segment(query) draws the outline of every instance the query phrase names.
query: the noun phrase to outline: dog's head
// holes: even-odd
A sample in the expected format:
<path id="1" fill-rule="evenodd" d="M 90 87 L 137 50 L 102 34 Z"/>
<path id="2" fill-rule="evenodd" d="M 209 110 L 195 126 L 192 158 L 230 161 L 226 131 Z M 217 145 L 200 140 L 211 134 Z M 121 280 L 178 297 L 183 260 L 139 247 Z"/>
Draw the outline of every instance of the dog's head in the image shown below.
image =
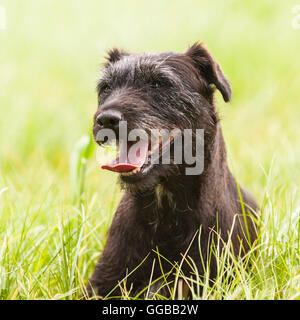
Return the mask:
<path id="1" fill-rule="evenodd" d="M 114 131 L 117 141 L 121 142 L 119 157 L 111 163 L 104 165 L 103 168 L 120 173 L 121 183 L 130 190 L 139 191 L 152 188 L 173 174 L 182 174 L 182 169 L 186 164 L 184 160 L 182 164 L 174 163 L 174 140 L 178 133 L 182 134 L 185 129 L 190 129 L 194 133 L 196 129 L 204 129 L 205 143 L 210 143 L 214 137 L 218 120 L 218 116 L 213 103 L 213 97 L 214 87 L 218 89 L 226 102 L 230 100 L 231 92 L 229 84 L 219 66 L 202 44 L 195 43 L 184 53 L 176 53 L 172 52 L 144 54 L 132 54 L 116 49 L 109 51 L 103 74 L 97 86 L 99 100 L 98 109 L 94 117 L 94 125 L 93 132 L 95 140 L 100 144 L 99 134 L 103 129 Z M 158 139 L 157 131 L 162 130 L 171 133 L 168 145 L 170 162 L 166 163 L 151 161 L 157 153 L 162 156 L 165 146 L 163 139 Z M 133 134 L 134 138 L 138 137 L 139 141 L 129 141 L 129 133 L 139 128 L 145 134 Z M 131 160 L 129 154 L 131 148 Z"/>

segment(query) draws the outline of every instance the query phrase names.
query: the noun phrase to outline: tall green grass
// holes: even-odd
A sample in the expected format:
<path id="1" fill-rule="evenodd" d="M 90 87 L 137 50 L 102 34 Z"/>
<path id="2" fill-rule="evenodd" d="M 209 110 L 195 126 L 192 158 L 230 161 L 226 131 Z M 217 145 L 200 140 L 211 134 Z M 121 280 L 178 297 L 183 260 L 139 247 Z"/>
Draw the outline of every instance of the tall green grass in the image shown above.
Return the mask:
<path id="1" fill-rule="evenodd" d="M 37 1 L 1 0 L 7 11 L 7 29 L 0 31 L 0 251 L 0 298 L 5 299 L 77 299 L 105 244 L 107 231 L 121 194 L 114 174 L 101 171 L 97 164 L 93 143 L 89 136 L 92 118 L 97 106 L 95 86 L 106 49 L 112 46 L 119 46 L 133 52 L 173 50 L 182 51 L 196 40 L 204 41 L 221 65 L 233 87 L 233 99 L 227 106 L 217 93 L 216 101 L 221 117 L 230 166 L 238 181 L 252 192 L 261 205 L 260 236 L 252 253 L 243 260 L 237 259 L 227 268 L 225 262 L 230 254 L 230 249 L 219 257 L 220 268 L 219 275 L 214 284 L 209 283 L 207 273 L 202 279 L 187 254 L 185 258 L 194 270 L 196 282 L 205 286 L 202 295 L 196 289 L 193 298 L 220 299 L 299 299 L 299 210 L 300 206 L 298 185 L 300 180 L 299 105 L 299 31 L 291 27 L 293 1 L 204 1 L 131 1 L 122 2 L 53 0 Z M 182 282 L 192 281 L 181 273 L 179 264 L 172 270 L 178 275 L 176 284 L 182 293 Z M 124 298 L 141 298 L 145 294 L 151 298 L 149 287 L 138 296 L 132 297 L 129 287 L 124 292 Z M 226 281 L 226 275 L 231 275 L 232 282 Z M 156 263 L 163 258 L 157 255 Z M 165 274 L 165 286 L 169 280 Z"/>

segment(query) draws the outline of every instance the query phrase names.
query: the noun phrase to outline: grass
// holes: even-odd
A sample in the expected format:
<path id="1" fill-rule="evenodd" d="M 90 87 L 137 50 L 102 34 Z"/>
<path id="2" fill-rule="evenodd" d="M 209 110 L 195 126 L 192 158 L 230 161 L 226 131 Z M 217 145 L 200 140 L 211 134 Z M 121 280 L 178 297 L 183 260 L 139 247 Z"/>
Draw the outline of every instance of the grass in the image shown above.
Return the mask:
<path id="1" fill-rule="evenodd" d="M 195 291 L 192 297 L 207 299 L 300 299 L 300 264 L 299 183 L 300 179 L 299 106 L 299 31 L 291 27 L 292 17 L 291 8 L 297 3 L 290 1 L 225 1 L 164 1 L 140 2 L 131 0 L 124 2 L 87 1 L 31 1 L 1 0 L 7 12 L 7 29 L 0 31 L 0 117 L 1 121 L 0 132 L 1 155 L 0 160 L 0 298 L 5 299 L 76 299 L 93 269 L 106 240 L 106 234 L 115 209 L 122 194 L 117 185 L 115 175 L 101 171 L 97 165 L 94 146 L 89 139 L 92 117 L 96 107 L 95 85 L 106 48 L 117 45 L 132 51 L 160 51 L 167 50 L 184 51 L 188 45 L 197 40 L 204 41 L 222 66 L 232 85 L 233 98 L 229 105 L 224 104 L 218 94 L 217 103 L 222 119 L 222 127 L 227 144 L 230 167 L 240 183 L 252 192 L 261 205 L 260 234 L 256 246 L 244 260 L 238 259 L 229 267 L 224 263 L 230 254 L 230 247 L 219 259 L 220 268 L 218 277 L 213 285 L 209 284 L 207 272 L 202 279 L 187 254 L 185 258 L 190 263 L 198 283 L 204 285 L 203 293 Z M 173 267 L 178 277 L 177 286 L 181 285 L 180 279 L 191 281 L 181 274 L 179 264 Z M 124 291 L 124 298 L 130 298 L 129 289 Z"/>

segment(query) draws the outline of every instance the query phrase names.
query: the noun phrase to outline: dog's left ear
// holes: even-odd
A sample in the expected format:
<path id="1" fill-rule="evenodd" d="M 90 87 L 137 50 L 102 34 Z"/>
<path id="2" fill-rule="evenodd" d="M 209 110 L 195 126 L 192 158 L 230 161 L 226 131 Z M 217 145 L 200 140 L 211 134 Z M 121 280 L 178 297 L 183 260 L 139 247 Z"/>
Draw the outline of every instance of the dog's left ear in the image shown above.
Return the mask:
<path id="1" fill-rule="evenodd" d="M 209 84 L 214 84 L 221 93 L 225 102 L 229 101 L 231 97 L 231 90 L 230 85 L 228 81 L 222 71 L 219 65 L 213 58 L 207 49 L 201 44 L 196 42 L 184 53 L 192 59 L 194 65 L 200 72 L 202 77 L 207 80 Z"/>
<path id="2" fill-rule="evenodd" d="M 122 50 L 115 48 L 111 48 L 113 49 L 108 50 L 106 58 L 107 62 L 107 64 L 116 62 L 122 58 L 123 56 L 128 55 L 129 55 L 128 53 Z"/>

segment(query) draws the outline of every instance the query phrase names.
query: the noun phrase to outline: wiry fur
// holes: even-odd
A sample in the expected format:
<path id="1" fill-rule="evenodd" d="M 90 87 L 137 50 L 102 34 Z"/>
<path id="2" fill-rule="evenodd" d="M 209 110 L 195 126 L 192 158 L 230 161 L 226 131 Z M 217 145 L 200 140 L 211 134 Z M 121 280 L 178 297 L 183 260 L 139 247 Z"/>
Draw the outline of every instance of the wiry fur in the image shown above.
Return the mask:
<path id="1" fill-rule="evenodd" d="M 202 174 L 194 176 L 185 175 L 185 164 L 155 165 L 148 173 L 138 177 L 121 177 L 121 183 L 125 191 L 109 230 L 107 242 L 88 286 L 88 294 L 92 295 L 93 290 L 100 296 L 105 296 L 130 272 L 139 265 L 147 255 L 146 261 L 127 279 L 127 286 L 133 288 L 133 292 L 137 292 L 147 285 L 152 272 L 153 260 L 156 256 L 153 250 L 159 249 L 160 254 L 172 262 L 178 262 L 191 244 L 188 254 L 197 265 L 199 272 L 203 271 L 199 250 L 198 240 L 190 243 L 201 226 L 200 249 L 205 260 L 208 256 L 208 251 L 212 230 L 218 231 L 224 241 L 228 241 L 228 233 L 233 227 L 232 241 L 235 253 L 239 253 L 241 240 L 245 253 L 249 247 L 247 240 L 240 199 L 236 182 L 227 165 L 225 146 L 217 112 L 213 102 L 213 85 L 221 92 L 225 101 L 230 99 L 231 89 L 219 66 L 201 44 L 196 43 L 184 53 L 130 54 L 115 50 L 111 51 L 103 75 L 98 85 L 99 97 L 99 107 L 94 119 L 104 110 L 113 109 L 120 111 L 128 124 L 128 130 L 142 128 L 149 132 L 152 128 L 172 130 L 175 126 L 180 129 L 204 129 L 204 170 Z M 255 201 L 244 189 L 240 187 L 247 214 L 258 208 Z M 255 227 L 251 219 L 247 217 L 248 229 L 251 243 L 256 237 Z M 216 276 L 217 268 L 216 260 L 212 259 L 210 266 L 210 274 L 212 279 Z M 161 270 L 157 262 L 153 271 L 153 280 L 161 275 Z M 171 270 L 171 265 L 162 258 L 162 267 L 165 273 Z M 187 263 L 183 263 L 182 269 L 186 275 L 192 270 Z M 95 120 L 94 135 L 100 130 Z M 112 294 L 117 296 L 121 291 L 117 288 Z"/>

